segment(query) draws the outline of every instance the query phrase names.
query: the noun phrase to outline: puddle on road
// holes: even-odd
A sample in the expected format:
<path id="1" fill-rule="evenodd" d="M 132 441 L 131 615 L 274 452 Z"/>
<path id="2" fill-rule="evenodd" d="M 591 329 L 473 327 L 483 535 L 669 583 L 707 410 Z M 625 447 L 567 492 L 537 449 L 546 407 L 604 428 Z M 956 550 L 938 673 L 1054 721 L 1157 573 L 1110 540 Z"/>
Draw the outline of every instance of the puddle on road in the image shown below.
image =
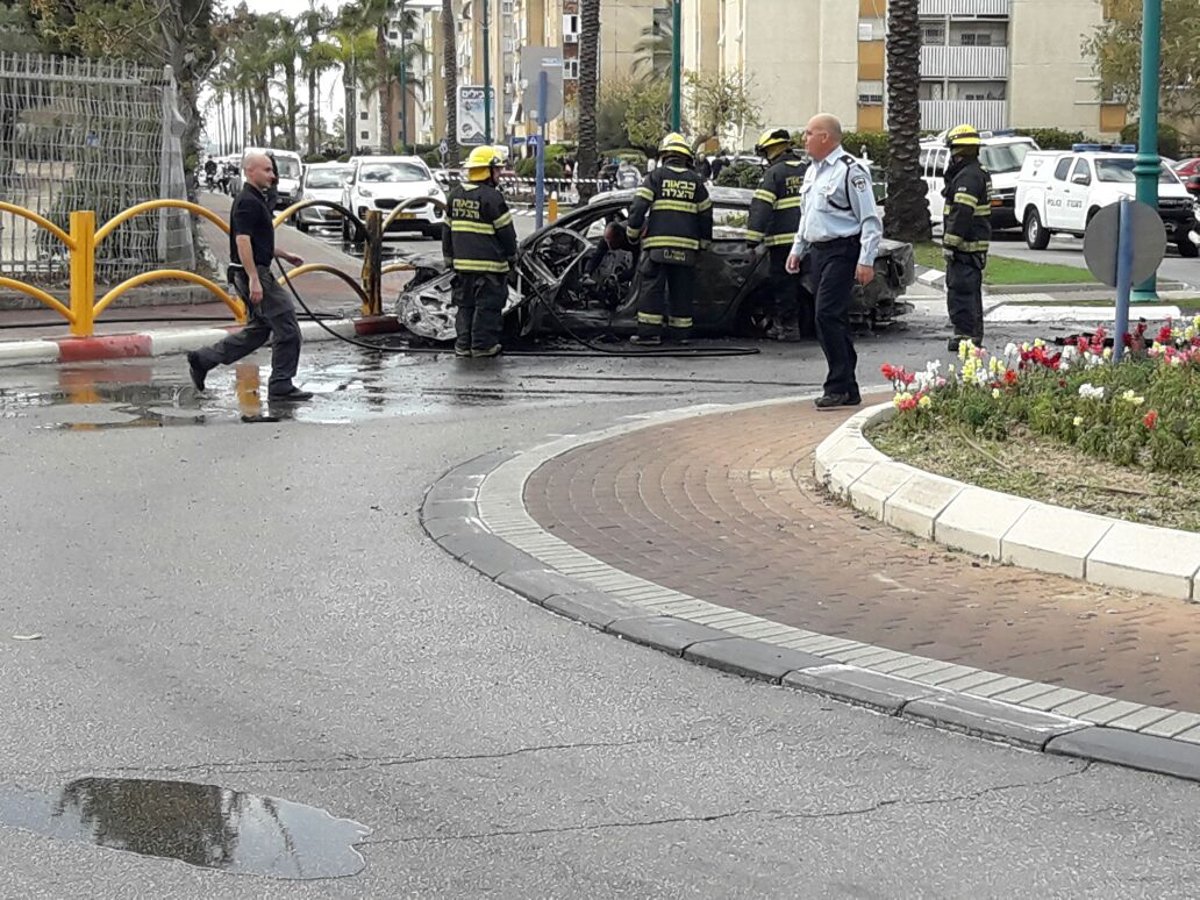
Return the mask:
<path id="1" fill-rule="evenodd" d="M 249 874 L 281 879 L 325 879 L 356 875 L 366 864 L 356 847 L 372 830 L 352 820 L 336 818 L 324 810 L 281 799 L 239 792 L 213 785 L 159 780 L 82 778 L 54 791 L 42 792 L 11 786 L 0 787 L 0 823 L 54 838 L 172 860 L 234 874 Z"/>

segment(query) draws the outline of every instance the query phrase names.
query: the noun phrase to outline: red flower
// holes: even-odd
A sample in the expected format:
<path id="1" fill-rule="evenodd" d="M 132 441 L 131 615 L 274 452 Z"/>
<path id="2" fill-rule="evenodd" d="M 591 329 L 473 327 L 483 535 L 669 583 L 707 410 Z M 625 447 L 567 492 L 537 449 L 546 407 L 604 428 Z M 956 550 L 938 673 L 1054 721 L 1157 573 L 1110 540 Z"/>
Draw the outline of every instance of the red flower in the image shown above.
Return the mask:
<path id="1" fill-rule="evenodd" d="M 1160 329 L 1157 337 L 1157 341 L 1162 344 L 1169 344 L 1172 340 L 1172 328 L 1168 323 Z"/>
<path id="2" fill-rule="evenodd" d="M 1018 380 L 1018 375 L 1016 371 L 1012 370 L 1006 370 L 1004 377 L 1004 381 L 1006 385 L 1011 386 L 1016 384 Z"/>
<path id="3" fill-rule="evenodd" d="M 1155 410 L 1152 410 L 1147 413 L 1143 419 L 1143 425 L 1150 430 L 1154 430 L 1157 426 L 1159 415 Z"/>
<path id="4" fill-rule="evenodd" d="M 902 369 L 898 372 L 898 376 L 904 385 L 911 385 L 915 379 L 915 374 L 907 372 Z"/>
<path id="5" fill-rule="evenodd" d="M 897 371 L 896 367 L 886 363 L 880 366 L 881 375 L 890 381 L 895 379 Z"/>

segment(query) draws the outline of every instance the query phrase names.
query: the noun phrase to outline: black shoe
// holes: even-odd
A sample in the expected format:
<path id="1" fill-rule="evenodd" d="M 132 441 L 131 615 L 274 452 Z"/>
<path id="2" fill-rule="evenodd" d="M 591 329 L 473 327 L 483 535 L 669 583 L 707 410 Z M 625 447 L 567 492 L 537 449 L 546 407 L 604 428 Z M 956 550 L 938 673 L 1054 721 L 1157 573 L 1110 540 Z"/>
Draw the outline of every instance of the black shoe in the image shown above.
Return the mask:
<path id="1" fill-rule="evenodd" d="M 454 351 L 456 358 L 470 358 L 472 354 L 470 347 L 463 347 L 455 346 Z"/>
<path id="2" fill-rule="evenodd" d="M 830 411 L 845 406 L 856 406 L 861 404 L 861 397 L 857 397 L 849 394 L 826 394 L 814 401 L 815 408 L 819 411 Z"/>
<path id="3" fill-rule="evenodd" d="M 630 343 L 635 345 L 646 346 L 660 346 L 662 342 L 661 336 L 646 336 L 636 335 L 630 338 Z"/>
<path id="4" fill-rule="evenodd" d="M 472 349 L 469 354 L 474 358 L 491 358 L 500 355 L 502 351 L 502 345 L 498 343 L 487 348 L 481 349 Z"/>
<path id="5" fill-rule="evenodd" d="M 311 400 L 314 395 L 312 392 L 304 391 L 293 387 L 290 391 L 275 393 L 270 393 L 268 397 L 269 401 L 280 402 L 301 402 Z"/>
<path id="6" fill-rule="evenodd" d="M 189 368 L 189 374 L 196 391 L 201 392 L 205 390 L 206 371 L 200 363 L 198 353 L 194 351 L 190 351 L 186 355 Z"/>

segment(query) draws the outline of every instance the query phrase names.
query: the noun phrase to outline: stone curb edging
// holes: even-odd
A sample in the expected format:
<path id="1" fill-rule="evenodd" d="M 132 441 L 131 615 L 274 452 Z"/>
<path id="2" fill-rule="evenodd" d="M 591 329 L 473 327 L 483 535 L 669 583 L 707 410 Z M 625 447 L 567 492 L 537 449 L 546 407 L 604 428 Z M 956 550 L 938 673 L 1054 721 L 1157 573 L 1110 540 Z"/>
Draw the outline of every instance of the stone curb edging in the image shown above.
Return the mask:
<path id="1" fill-rule="evenodd" d="M 864 429 L 893 417 L 895 409 L 889 402 L 862 411 L 841 425 L 816 448 L 814 470 L 817 481 L 858 509 L 897 528 L 944 545 L 1006 564 L 1087 580 L 1097 584 L 1187 600 L 1200 600 L 1200 534 L 1135 523 L 1047 504 L 954 481 L 896 461 L 877 450 L 865 436 Z"/>
<path id="2" fill-rule="evenodd" d="M 76 337 L 0 342 L 0 367 L 57 363 L 76 363 L 117 359 L 154 357 L 181 353 L 202 348 L 219 340 L 240 326 L 233 325 L 221 327 L 155 330 L 138 333 L 111 334 L 84 338 Z M 396 316 L 386 316 L 324 320 L 326 325 L 341 335 L 349 337 L 396 333 L 404 329 Z M 335 339 L 315 321 L 303 317 L 300 322 L 302 338 L 308 343 Z"/>
<path id="3" fill-rule="evenodd" d="M 526 511 L 522 497 L 527 479 L 546 462 L 573 449 L 634 431 L 697 416 L 793 402 L 799 397 L 737 405 L 706 405 L 649 416 L 629 417 L 635 421 L 583 436 L 565 436 L 525 452 L 499 451 L 477 457 L 449 471 L 427 491 L 420 513 L 423 528 L 444 550 L 502 586 L 551 611 L 610 634 L 733 674 L 811 692 L 918 722 L 1044 752 L 1110 763 L 1200 781 L 1200 714 L 1153 707 L 931 659 L 795 628 L 698 599 L 618 570 L 546 532 Z"/>

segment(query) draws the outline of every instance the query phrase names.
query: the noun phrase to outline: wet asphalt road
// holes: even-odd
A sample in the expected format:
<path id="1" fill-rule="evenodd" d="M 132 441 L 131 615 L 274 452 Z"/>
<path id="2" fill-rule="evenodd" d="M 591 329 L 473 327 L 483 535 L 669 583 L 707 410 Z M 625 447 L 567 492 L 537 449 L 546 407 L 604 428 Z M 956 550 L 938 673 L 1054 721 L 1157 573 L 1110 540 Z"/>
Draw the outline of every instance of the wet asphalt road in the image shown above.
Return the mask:
<path id="1" fill-rule="evenodd" d="M 815 346 L 768 347 L 762 356 L 715 360 L 517 359 L 457 362 L 443 355 L 381 357 L 325 344 L 306 347 L 300 381 L 319 395 L 279 422 L 243 424 L 242 414 L 256 414 L 256 365 L 215 374 L 204 397 L 187 385 L 180 358 L 114 365 L 0 370 L 0 489 L 7 564 L 0 614 L 0 898 L 549 897 L 1185 897 L 1195 895 L 1198 788 L 1185 782 L 1001 748 L 703 669 L 556 618 L 468 570 L 426 540 L 417 520 L 423 491 L 450 466 L 495 448 L 531 446 L 555 434 L 592 430 L 645 411 L 810 392 L 823 373 Z M 223 872 L 94 846 L 44 834 L 56 808 L 76 831 L 198 859 L 282 855 L 292 880 Z M 328 823 L 262 797 L 309 805 L 368 827 L 362 871 L 338 879 L 302 880 L 327 871 L 310 855 Z M 943 331 L 932 322 L 860 342 L 864 388 L 882 361 L 922 363 Z M 172 796 L 87 779 L 166 779 L 217 787 L 174 790 Z M 235 797 L 247 797 L 240 829 L 229 827 Z"/>

